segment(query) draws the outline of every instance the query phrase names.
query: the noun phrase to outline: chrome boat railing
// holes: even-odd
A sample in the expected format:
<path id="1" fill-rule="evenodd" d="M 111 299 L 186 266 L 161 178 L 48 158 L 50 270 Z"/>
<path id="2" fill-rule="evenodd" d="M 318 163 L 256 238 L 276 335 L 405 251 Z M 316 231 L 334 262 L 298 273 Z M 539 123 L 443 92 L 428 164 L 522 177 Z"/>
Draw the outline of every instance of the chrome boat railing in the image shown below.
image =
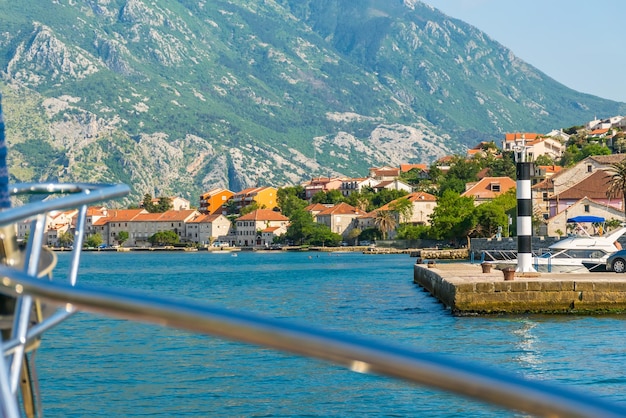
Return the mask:
<path id="1" fill-rule="evenodd" d="M 14 302 L 12 328 L 0 343 L 4 361 L 0 361 L 0 411 L 2 417 L 39 416 L 41 412 L 36 391 L 17 382 L 29 379 L 28 352 L 37 348 L 39 336 L 78 310 L 163 325 L 267 347 L 342 365 L 355 372 L 380 374 L 454 393 L 500 406 L 541 416 L 592 417 L 626 417 L 626 408 L 563 387 L 535 381 L 431 353 L 318 329 L 259 316 L 191 302 L 174 300 L 110 289 L 76 286 L 88 204 L 121 196 L 129 191 L 125 185 L 102 186 L 83 184 L 64 185 L 48 184 L 23 185 L 10 188 L 13 194 L 34 193 L 63 194 L 63 196 L 6 210 L 0 213 L 4 262 L 0 266 L 0 293 Z M 79 211 L 72 258 L 66 280 L 52 282 L 49 253 L 43 246 L 45 216 L 51 210 L 64 210 L 78 207 Z M 26 250 L 19 250 L 15 244 L 14 224 L 31 220 L 31 230 Z M 40 312 L 42 306 L 55 306 L 58 311 L 45 318 Z"/>

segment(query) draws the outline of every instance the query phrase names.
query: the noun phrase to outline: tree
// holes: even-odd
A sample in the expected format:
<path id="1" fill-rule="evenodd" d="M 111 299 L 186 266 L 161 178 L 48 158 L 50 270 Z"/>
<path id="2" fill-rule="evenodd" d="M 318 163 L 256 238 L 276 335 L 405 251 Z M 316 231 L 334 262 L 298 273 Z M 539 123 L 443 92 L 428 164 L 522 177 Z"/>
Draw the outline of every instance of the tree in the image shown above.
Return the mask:
<path id="1" fill-rule="evenodd" d="M 312 203 L 333 204 L 333 205 L 344 201 L 344 197 L 340 191 L 336 189 L 325 191 L 317 192 L 311 199 Z"/>
<path id="2" fill-rule="evenodd" d="M 245 215 L 254 211 L 260 209 L 258 202 L 254 201 L 252 203 L 241 208 L 240 213 L 241 216 Z"/>
<path id="3" fill-rule="evenodd" d="M 154 234 L 147 239 L 153 245 L 171 245 L 175 244 L 179 242 L 179 238 L 178 234 L 173 231 L 161 231 Z"/>
<path id="4" fill-rule="evenodd" d="M 357 240 L 362 231 L 358 228 L 354 228 L 350 230 L 346 238 L 351 241 L 355 245 L 357 244 Z"/>
<path id="5" fill-rule="evenodd" d="M 352 192 L 349 196 L 345 198 L 345 202 L 358 209 L 367 212 L 375 209 L 373 206 L 372 201 L 374 194 L 372 191 L 364 190 L 360 192 Z"/>
<path id="6" fill-rule="evenodd" d="M 405 240 L 414 240 L 428 238 L 430 231 L 430 227 L 426 225 L 419 225 L 403 224 L 398 227 L 397 232 L 397 238 Z"/>
<path id="7" fill-rule="evenodd" d="M 389 210 L 378 210 L 376 214 L 374 221 L 375 226 L 379 229 L 383 236 L 383 240 L 387 238 L 387 234 L 394 230 L 396 226 L 396 220 L 393 212 Z"/>
<path id="8" fill-rule="evenodd" d="M 489 169 L 489 176 L 500 177 L 505 176 L 516 180 L 516 167 L 514 159 L 514 153 L 511 151 L 503 152 L 501 158 L 495 158 L 491 155 L 486 161 L 486 165 Z"/>
<path id="9" fill-rule="evenodd" d="M 543 154 L 537 157 L 534 162 L 535 165 L 544 166 L 550 166 L 555 164 L 553 159 L 548 156 L 549 155 Z"/>
<path id="10" fill-rule="evenodd" d="M 588 144 L 583 147 L 581 151 L 581 160 L 589 156 L 596 155 L 610 155 L 611 151 L 608 147 L 598 144 Z"/>
<path id="11" fill-rule="evenodd" d="M 400 223 L 405 223 L 409 221 L 413 215 L 413 202 L 406 198 L 400 198 L 390 203 L 388 207 L 392 211 L 398 214 L 398 218 L 400 221 Z"/>
<path id="12" fill-rule="evenodd" d="M 309 204 L 304 198 L 304 188 L 301 186 L 295 186 L 293 187 L 286 187 L 278 189 L 277 194 L 277 203 L 283 215 L 289 217 L 296 211 L 304 208 Z"/>
<path id="13" fill-rule="evenodd" d="M 303 209 L 301 209 L 294 212 L 290 218 L 290 224 L 285 235 L 285 238 L 302 244 L 311 237 L 316 224 L 311 214 Z"/>
<path id="14" fill-rule="evenodd" d="M 155 208 L 155 212 L 161 212 L 159 213 L 165 212 L 172 209 L 173 207 L 172 203 L 172 199 L 168 197 L 159 197 L 158 202 L 158 203 Z"/>
<path id="15" fill-rule="evenodd" d="M 477 222 L 473 198 L 469 197 L 463 197 L 458 193 L 451 190 L 446 190 L 438 200 L 437 206 L 435 207 L 431 216 L 431 229 L 435 238 L 444 239 L 453 239 L 457 242 L 460 237 L 466 237 L 475 227 Z"/>
<path id="16" fill-rule="evenodd" d="M 508 222 L 508 218 L 503 207 L 493 202 L 487 202 L 476 207 L 476 219 L 477 223 L 475 229 L 474 229 L 479 237 L 493 237 L 498 231 L 498 227 L 502 227 L 504 229 Z"/>
<path id="17" fill-rule="evenodd" d="M 62 232 L 58 237 L 58 241 L 60 246 L 63 247 L 68 247 L 72 245 L 74 241 L 74 234 L 73 234 L 68 231 L 64 232 Z"/>
<path id="18" fill-rule="evenodd" d="M 147 211 L 151 213 L 156 212 L 156 209 L 154 204 L 152 200 L 152 196 L 150 193 L 146 193 L 143 198 L 143 208 Z"/>
<path id="19" fill-rule="evenodd" d="M 233 215 L 237 213 L 238 212 L 238 208 L 237 203 L 232 199 L 230 199 L 226 202 L 225 207 L 228 215 Z"/>
<path id="20" fill-rule="evenodd" d="M 566 149 L 562 156 L 560 161 L 560 165 L 565 167 L 570 166 L 581 160 L 581 152 L 579 148 L 575 145 L 569 145 Z"/>
<path id="21" fill-rule="evenodd" d="M 321 224 L 314 223 L 311 234 L 305 243 L 313 245 L 321 245 L 338 246 L 342 239 L 342 235 L 332 232 L 328 226 Z"/>
<path id="22" fill-rule="evenodd" d="M 126 231 L 120 231 L 117 236 L 117 240 L 119 245 L 122 246 L 124 242 L 128 240 L 129 236 L 129 233 Z"/>
<path id="23" fill-rule="evenodd" d="M 626 216 L 626 159 L 620 162 L 611 164 L 607 171 L 611 176 L 610 180 L 608 182 L 607 197 L 621 197 L 624 206 L 625 214 Z"/>
<path id="24" fill-rule="evenodd" d="M 86 247 L 95 248 L 102 244 L 103 243 L 103 239 L 101 235 L 97 233 L 93 234 L 92 234 L 87 237 L 84 244 Z"/>
<path id="25" fill-rule="evenodd" d="M 402 190 L 387 189 L 383 189 L 376 193 L 372 196 L 372 200 L 373 210 L 381 207 L 387 204 L 408 194 L 406 191 Z"/>

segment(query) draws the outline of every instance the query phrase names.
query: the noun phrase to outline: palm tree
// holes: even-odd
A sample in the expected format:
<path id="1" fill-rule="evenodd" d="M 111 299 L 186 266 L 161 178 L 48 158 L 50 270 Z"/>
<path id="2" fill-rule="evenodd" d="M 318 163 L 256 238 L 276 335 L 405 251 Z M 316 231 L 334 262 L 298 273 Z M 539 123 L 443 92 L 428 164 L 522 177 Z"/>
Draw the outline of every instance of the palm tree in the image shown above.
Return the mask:
<path id="1" fill-rule="evenodd" d="M 396 225 L 396 220 L 393 211 L 378 210 L 376 214 L 374 221 L 374 223 L 379 230 L 380 230 L 383 235 L 383 239 L 386 239 L 388 233 L 395 229 Z"/>
<path id="2" fill-rule="evenodd" d="M 626 158 L 620 162 L 611 164 L 611 165 L 607 171 L 611 176 L 610 180 L 606 183 L 608 184 L 607 195 L 609 197 L 622 197 L 623 206 L 626 216 Z"/>

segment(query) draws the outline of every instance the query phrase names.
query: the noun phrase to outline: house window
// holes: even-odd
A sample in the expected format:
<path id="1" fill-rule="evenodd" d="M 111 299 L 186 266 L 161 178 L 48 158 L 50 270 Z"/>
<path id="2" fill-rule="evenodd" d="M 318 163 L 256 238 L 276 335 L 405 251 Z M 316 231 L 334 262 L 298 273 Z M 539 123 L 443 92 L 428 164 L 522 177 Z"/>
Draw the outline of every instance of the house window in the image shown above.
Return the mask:
<path id="1" fill-rule="evenodd" d="M 587 165 L 587 172 L 590 173 L 591 173 L 593 168 L 592 165 Z"/>
<path id="2" fill-rule="evenodd" d="M 590 211 L 590 206 L 588 205 L 584 205 L 584 212 L 589 213 Z"/>
<path id="3" fill-rule="evenodd" d="M 500 184 L 497 184 L 493 183 L 495 184 L 491 184 L 491 191 L 496 192 L 500 192 Z"/>
<path id="4" fill-rule="evenodd" d="M 548 201 L 548 192 L 543 192 L 543 193 L 542 197 L 543 201 Z"/>

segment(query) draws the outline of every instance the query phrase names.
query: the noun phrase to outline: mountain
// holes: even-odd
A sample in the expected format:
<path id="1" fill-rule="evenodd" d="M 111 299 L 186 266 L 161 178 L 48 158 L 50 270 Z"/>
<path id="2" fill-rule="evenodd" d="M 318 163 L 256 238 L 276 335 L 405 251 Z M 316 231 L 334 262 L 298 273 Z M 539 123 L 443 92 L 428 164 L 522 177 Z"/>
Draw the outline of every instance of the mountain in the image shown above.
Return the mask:
<path id="1" fill-rule="evenodd" d="M 196 202 L 200 192 L 219 185 L 236 191 L 255 184 L 281 186 L 319 175 L 365 175 L 370 166 L 405 163 L 428 163 L 445 154 L 458 153 L 484 139 L 500 139 L 504 131 L 543 131 L 580 124 L 597 116 L 626 113 L 626 105 L 573 91 L 517 58 L 513 53 L 475 28 L 415 0 L 90 0 L 18 1 L 0 0 L 0 69 L 12 181 L 71 181 L 124 182 L 133 187 L 133 201 L 147 192 L 157 195 L 176 194 Z"/>

